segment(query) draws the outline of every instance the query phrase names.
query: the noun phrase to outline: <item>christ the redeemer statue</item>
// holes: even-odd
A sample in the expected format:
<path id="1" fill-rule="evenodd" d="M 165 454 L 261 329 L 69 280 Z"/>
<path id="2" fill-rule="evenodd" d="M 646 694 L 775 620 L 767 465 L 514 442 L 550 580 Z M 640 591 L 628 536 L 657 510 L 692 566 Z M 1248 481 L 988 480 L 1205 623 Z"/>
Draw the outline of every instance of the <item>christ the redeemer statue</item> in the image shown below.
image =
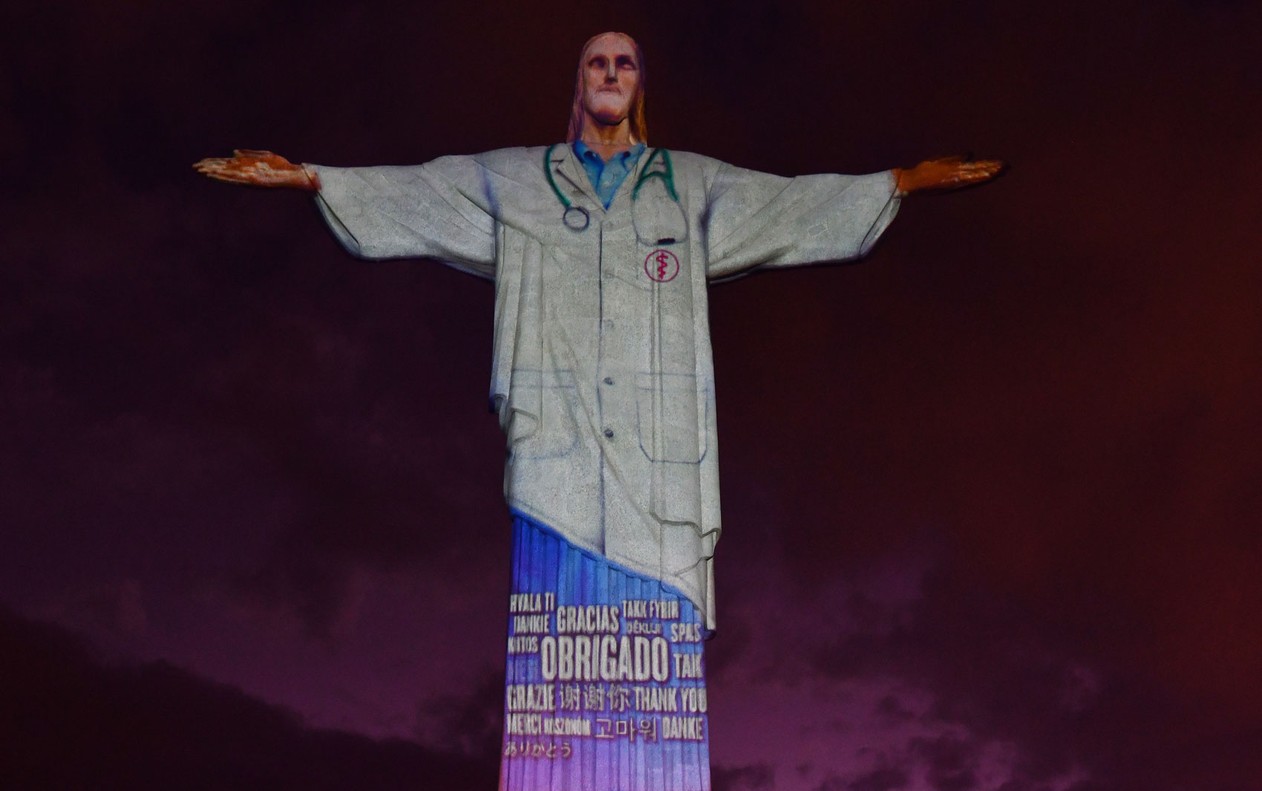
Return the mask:
<path id="1" fill-rule="evenodd" d="M 419 166 L 342 168 L 295 164 L 267 151 L 237 151 L 232 158 L 201 160 L 198 171 L 224 181 L 313 191 L 329 227 L 350 253 L 361 258 L 432 258 L 494 282 L 496 290 L 491 404 L 507 436 L 505 494 L 513 516 L 513 565 L 501 789 L 525 791 L 708 791 L 710 785 L 702 642 L 715 628 L 712 560 L 720 529 L 714 376 L 708 322 L 708 284 L 761 269 L 856 259 L 869 252 L 909 193 L 981 183 L 1000 173 L 1002 163 L 949 158 L 865 176 L 819 175 L 788 178 L 746 170 L 695 154 L 648 146 L 644 112 L 644 60 L 638 44 L 622 33 L 606 33 L 589 40 L 581 52 L 567 141 L 553 145 L 444 157 Z"/>

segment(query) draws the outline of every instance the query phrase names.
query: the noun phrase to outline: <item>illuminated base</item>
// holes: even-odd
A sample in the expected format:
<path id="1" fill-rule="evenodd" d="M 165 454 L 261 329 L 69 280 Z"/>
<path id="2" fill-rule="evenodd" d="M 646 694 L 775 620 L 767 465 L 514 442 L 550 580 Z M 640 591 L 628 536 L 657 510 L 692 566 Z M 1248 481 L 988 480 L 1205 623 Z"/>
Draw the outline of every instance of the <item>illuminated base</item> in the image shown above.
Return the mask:
<path id="1" fill-rule="evenodd" d="M 514 520 L 513 581 L 510 612 L 501 791 L 710 791 L 708 728 L 702 654 L 702 617 L 689 600 L 660 582 L 626 570 L 593 553 L 580 550 L 548 528 L 518 515 Z"/>

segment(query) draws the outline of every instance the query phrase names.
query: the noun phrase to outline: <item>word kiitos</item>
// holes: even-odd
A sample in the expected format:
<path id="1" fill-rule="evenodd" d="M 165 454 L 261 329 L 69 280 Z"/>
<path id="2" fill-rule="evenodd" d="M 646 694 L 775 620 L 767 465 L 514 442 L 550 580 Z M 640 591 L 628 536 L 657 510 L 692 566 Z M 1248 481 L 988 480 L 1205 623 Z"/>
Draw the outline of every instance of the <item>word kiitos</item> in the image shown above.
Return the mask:
<path id="1" fill-rule="evenodd" d="M 540 640 L 541 673 L 545 681 L 561 680 L 604 681 L 668 681 L 670 673 L 669 644 L 663 637 L 630 636 L 564 636 L 545 637 Z"/>

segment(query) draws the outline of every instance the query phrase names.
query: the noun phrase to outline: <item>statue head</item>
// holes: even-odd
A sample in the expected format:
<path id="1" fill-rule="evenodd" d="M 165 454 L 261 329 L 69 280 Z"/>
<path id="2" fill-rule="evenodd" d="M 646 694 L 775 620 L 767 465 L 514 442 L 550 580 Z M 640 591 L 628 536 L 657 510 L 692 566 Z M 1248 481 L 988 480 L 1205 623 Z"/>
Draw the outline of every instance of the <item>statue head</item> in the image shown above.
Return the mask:
<path id="1" fill-rule="evenodd" d="M 567 140 L 572 142 L 581 138 L 585 121 L 589 118 L 595 123 L 612 126 L 627 121 L 632 142 L 645 143 L 647 138 L 644 104 L 645 75 L 642 51 L 634 39 L 624 33 L 608 32 L 593 37 L 586 42 L 580 54 Z"/>

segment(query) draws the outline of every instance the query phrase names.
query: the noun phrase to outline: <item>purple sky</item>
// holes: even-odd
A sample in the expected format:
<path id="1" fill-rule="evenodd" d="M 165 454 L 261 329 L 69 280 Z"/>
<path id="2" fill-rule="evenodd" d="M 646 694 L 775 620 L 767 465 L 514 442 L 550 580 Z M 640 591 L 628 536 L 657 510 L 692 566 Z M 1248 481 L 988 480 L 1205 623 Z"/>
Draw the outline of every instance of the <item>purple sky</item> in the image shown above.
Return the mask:
<path id="1" fill-rule="evenodd" d="M 486 408 L 493 290 L 432 262 L 359 263 L 341 252 L 304 196 L 211 184 L 190 171 L 192 161 L 239 147 L 271 148 L 296 160 L 345 165 L 421 162 L 442 154 L 554 142 L 563 135 L 577 49 L 591 33 L 620 28 L 639 38 L 647 53 L 650 141 L 774 173 L 867 172 L 962 150 L 1008 159 L 1012 172 L 989 188 L 910 201 L 867 263 L 754 276 L 710 292 L 723 454 L 724 537 L 718 553 L 719 637 L 707 646 L 715 791 L 1258 791 L 1262 786 L 1262 230 L 1262 61 L 1254 55 L 1262 8 L 1232 0 L 906 3 L 695 2 L 599 4 L 425 3 L 400 17 L 392 4 L 195 2 L 27 5 L 0 26 L 3 253 L 0 302 L 0 783 L 7 787 L 490 788 L 496 775 L 509 545 L 500 487 L 503 440 Z"/>

